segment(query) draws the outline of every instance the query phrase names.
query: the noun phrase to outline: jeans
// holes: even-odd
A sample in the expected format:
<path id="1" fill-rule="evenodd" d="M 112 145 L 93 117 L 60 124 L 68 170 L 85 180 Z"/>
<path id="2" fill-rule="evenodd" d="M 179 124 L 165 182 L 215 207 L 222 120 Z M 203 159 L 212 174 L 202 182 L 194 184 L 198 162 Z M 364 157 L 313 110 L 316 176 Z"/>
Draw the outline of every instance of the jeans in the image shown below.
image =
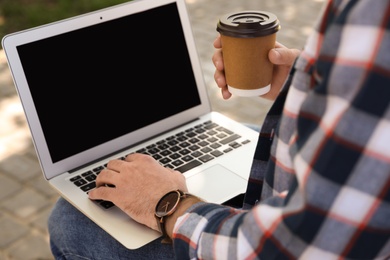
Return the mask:
<path id="1" fill-rule="evenodd" d="M 100 260 L 121 259 L 175 259 L 172 245 L 162 244 L 160 238 L 138 249 L 134 250 L 128 249 L 114 239 L 108 234 L 63 198 L 60 197 L 53 209 L 48 221 L 48 226 L 50 237 L 50 244 L 53 256 L 58 260 L 67 259 L 71 260 L 90 259 Z"/>

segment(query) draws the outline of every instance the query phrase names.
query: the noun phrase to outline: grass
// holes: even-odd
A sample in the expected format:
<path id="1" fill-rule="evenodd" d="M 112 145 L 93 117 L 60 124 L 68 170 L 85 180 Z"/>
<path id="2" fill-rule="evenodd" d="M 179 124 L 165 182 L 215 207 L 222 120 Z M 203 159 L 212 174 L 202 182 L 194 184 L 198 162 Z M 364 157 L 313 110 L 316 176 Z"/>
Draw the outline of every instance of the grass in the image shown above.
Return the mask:
<path id="1" fill-rule="evenodd" d="M 0 40 L 7 34 L 30 28 L 77 15 L 125 2 L 129 0 L 0 0 Z"/>

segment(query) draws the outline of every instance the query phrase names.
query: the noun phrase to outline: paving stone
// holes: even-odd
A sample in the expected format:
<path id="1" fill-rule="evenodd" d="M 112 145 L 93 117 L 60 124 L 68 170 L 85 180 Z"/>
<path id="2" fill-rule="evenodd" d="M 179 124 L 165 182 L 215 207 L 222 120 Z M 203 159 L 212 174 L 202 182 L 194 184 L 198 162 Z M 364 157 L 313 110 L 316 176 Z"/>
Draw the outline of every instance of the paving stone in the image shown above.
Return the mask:
<path id="1" fill-rule="evenodd" d="M 58 193 L 44 178 L 43 174 L 39 174 L 41 175 L 37 176 L 29 182 L 30 186 L 41 193 L 48 198 L 57 197 Z"/>
<path id="2" fill-rule="evenodd" d="M 23 109 L 19 101 L 19 98 L 15 95 L 11 95 L 5 98 L 1 92 L 0 95 L 1 96 L 0 103 L 0 119 L 1 117 L 0 126 L 0 137 L 10 139 L 19 132 L 23 131 L 22 127 L 26 126 L 25 118 L 23 113 Z M 0 142 L 8 141 L 4 139 Z M 1 85 L 0 89 L 2 89 Z M 1 78 L 0 81 L 1 83 Z"/>
<path id="3" fill-rule="evenodd" d="M 1 216 L 3 217 L 0 217 L 0 228 L 1 232 L 0 239 L 0 249 L 4 250 L 3 249 L 11 244 L 29 233 L 29 230 L 27 226 L 13 220 L 9 217 L 5 216 Z"/>
<path id="4" fill-rule="evenodd" d="M 52 207 L 50 206 L 51 207 L 47 207 L 41 211 L 33 218 L 32 223 L 33 226 L 38 228 L 42 233 L 48 236 L 48 228 L 47 224 L 50 213 L 51 213 Z"/>
<path id="5" fill-rule="evenodd" d="M 8 250 L 9 254 L 12 259 L 19 259 L 46 260 L 50 260 L 54 259 L 48 246 L 48 241 L 41 236 L 37 235 L 29 235 L 18 243 L 14 245 Z"/>
<path id="6" fill-rule="evenodd" d="M 18 182 L 1 173 L 0 174 L 0 201 L 5 201 L 3 200 L 21 189 L 22 185 Z"/>
<path id="7" fill-rule="evenodd" d="M 37 176 L 42 173 L 41 172 L 39 164 L 36 160 L 33 160 L 27 157 L 18 155 L 19 154 L 16 154 L 12 156 L 7 158 L 7 159 L 2 161 L 0 165 L 0 169 L 6 173 L 18 179 L 23 182 L 33 178 L 33 177 Z"/>
<path id="8" fill-rule="evenodd" d="M 26 219 L 32 215 L 40 211 L 41 209 L 50 205 L 50 201 L 46 198 L 34 190 L 28 189 L 24 189 L 19 193 L 15 196 L 8 199 L 0 204 L 2 208 L 4 208 L 22 219 Z"/>
<path id="9" fill-rule="evenodd" d="M 26 148 L 25 149 L 25 156 L 29 157 L 32 160 L 36 161 L 38 164 L 38 160 L 36 152 L 34 147 L 32 143 L 32 141 L 30 138 L 30 143 L 28 147 Z"/>
<path id="10" fill-rule="evenodd" d="M 10 258 L 5 254 L 7 253 L 2 250 L 0 250 L 0 260 L 9 260 Z"/>

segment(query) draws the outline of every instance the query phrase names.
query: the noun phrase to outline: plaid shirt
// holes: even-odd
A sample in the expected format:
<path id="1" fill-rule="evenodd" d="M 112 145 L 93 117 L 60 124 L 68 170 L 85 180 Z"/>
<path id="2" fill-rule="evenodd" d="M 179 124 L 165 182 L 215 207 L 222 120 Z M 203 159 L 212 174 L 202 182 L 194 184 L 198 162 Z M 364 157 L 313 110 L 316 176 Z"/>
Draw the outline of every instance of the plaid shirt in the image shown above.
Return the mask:
<path id="1" fill-rule="evenodd" d="M 243 209 L 235 209 L 208 203 L 197 203 L 176 222 L 174 236 L 174 247 L 177 258 L 184 259 L 349 259 L 390 259 L 390 253 L 390 0 L 330 0 L 324 7 L 322 18 L 309 38 L 303 51 L 295 63 L 291 76 L 270 111 L 264 123 L 256 151 Z"/>

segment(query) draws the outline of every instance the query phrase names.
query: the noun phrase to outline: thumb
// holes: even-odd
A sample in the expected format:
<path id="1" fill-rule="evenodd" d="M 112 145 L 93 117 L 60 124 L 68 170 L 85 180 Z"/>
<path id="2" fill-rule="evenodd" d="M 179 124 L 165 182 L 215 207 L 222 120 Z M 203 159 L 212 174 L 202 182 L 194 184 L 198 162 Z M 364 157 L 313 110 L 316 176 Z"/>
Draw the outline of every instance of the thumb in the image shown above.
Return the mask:
<path id="1" fill-rule="evenodd" d="M 280 48 L 275 48 L 270 50 L 268 55 L 269 59 L 273 64 L 278 65 L 282 65 L 291 66 L 300 53 L 300 50 L 296 49 Z"/>

